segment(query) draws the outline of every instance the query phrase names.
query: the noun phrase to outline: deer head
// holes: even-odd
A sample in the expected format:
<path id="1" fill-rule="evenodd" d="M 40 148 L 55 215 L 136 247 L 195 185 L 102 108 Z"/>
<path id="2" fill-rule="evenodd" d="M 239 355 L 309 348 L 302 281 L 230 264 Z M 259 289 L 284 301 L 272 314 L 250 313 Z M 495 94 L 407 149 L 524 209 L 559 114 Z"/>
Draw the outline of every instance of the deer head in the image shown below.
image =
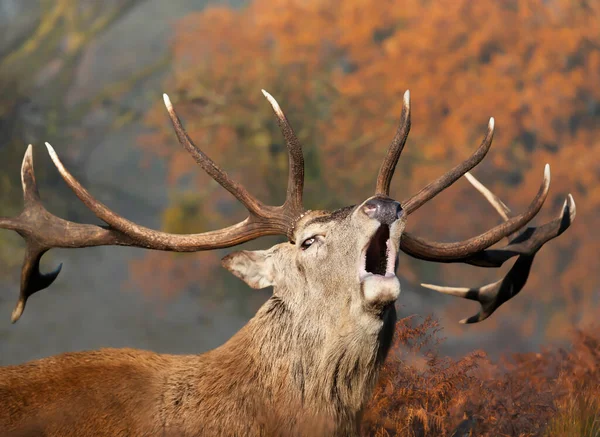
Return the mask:
<path id="1" fill-rule="evenodd" d="M 492 143 L 494 120 L 490 119 L 485 137 L 473 155 L 401 203 L 389 197 L 390 182 L 410 129 L 410 106 L 408 90 L 404 96 L 401 121 L 378 174 L 374 196 L 334 212 L 305 210 L 302 201 L 304 170 L 302 150 L 296 135 L 275 99 L 263 90 L 275 113 L 289 152 L 289 174 L 286 201 L 280 206 L 265 205 L 234 181 L 194 144 L 185 131 L 168 97 L 164 94 L 164 101 L 179 141 L 203 169 L 246 207 L 250 215 L 243 221 L 222 229 L 199 234 L 181 235 L 151 230 L 119 216 L 93 197 L 64 167 L 53 148 L 47 143 L 48 152 L 64 180 L 80 199 L 106 226 L 73 223 L 50 214 L 41 204 L 34 177 L 31 146 L 27 149 L 21 171 L 24 196 L 24 210 L 17 218 L 0 218 L 0 227 L 16 230 L 28 244 L 22 271 L 20 296 L 12 316 L 13 323 L 21 316 L 28 298 L 36 292 L 50 286 L 60 272 L 60 267 L 45 275 L 38 270 L 41 256 L 52 247 L 72 248 L 105 245 L 121 245 L 168 251 L 190 252 L 234 246 L 265 235 L 285 235 L 289 240 L 265 250 L 235 252 L 223 258 L 223 265 L 252 288 L 273 287 L 273 295 L 250 323 L 254 330 L 276 331 L 278 336 L 256 336 L 261 339 L 270 338 L 274 344 L 256 346 L 257 350 L 269 350 L 263 360 L 285 353 L 290 366 L 316 369 L 302 375 L 302 397 L 337 402 L 355 414 L 362 408 L 375 381 L 378 367 L 388 351 L 396 318 L 394 306 L 400 292 L 400 283 L 396 273 L 399 252 L 428 261 L 448 263 L 464 263 L 484 267 L 498 267 L 515 255 L 519 258 L 506 276 L 498 282 L 477 288 L 459 288 L 424 285 L 439 291 L 478 301 L 483 310 L 462 322 L 473 323 L 486 319 L 502 304 L 517 294 L 524 287 L 534 256 L 543 244 L 565 231 L 575 217 L 575 204 L 570 194 L 556 220 L 537 227 L 524 228 L 541 208 L 548 194 L 550 175 L 547 165 L 538 192 L 525 212 L 511 218 L 505 205 L 468 173 L 484 158 Z M 504 221 L 485 232 L 464 241 L 449 243 L 432 242 L 405 232 L 408 216 L 465 174 L 474 185 L 502 214 Z M 509 240 L 504 247 L 489 249 L 505 237 Z M 343 388 L 337 380 L 341 374 L 344 378 Z"/>
<path id="2" fill-rule="evenodd" d="M 227 256 L 223 259 L 223 265 L 253 288 L 274 287 L 276 293 L 296 311 L 306 314 L 312 312 L 318 313 L 320 317 L 340 318 L 341 314 L 349 313 L 351 307 L 379 315 L 394 303 L 400 292 L 400 284 L 395 274 L 400 237 L 406 222 L 403 211 L 398 202 L 388 198 L 372 197 L 358 206 L 344 208 L 331 213 L 323 211 L 311 211 L 302 215 L 294 227 L 291 240 L 261 251 L 240 251 Z"/>

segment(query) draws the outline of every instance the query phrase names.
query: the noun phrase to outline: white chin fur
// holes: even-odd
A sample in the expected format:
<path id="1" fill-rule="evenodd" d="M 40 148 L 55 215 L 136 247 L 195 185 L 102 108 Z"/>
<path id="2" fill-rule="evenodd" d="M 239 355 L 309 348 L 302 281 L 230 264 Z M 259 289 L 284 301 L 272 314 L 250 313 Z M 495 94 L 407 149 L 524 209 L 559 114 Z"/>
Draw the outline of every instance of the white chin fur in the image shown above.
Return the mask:
<path id="1" fill-rule="evenodd" d="M 390 303 L 396 301 L 400 293 L 400 282 L 397 276 L 392 273 L 389 273 L 385 276 L 375 275 L 367 273 L 361 279 L 364 296 L 367 303 L 372 304 L 379 304 Z"/>

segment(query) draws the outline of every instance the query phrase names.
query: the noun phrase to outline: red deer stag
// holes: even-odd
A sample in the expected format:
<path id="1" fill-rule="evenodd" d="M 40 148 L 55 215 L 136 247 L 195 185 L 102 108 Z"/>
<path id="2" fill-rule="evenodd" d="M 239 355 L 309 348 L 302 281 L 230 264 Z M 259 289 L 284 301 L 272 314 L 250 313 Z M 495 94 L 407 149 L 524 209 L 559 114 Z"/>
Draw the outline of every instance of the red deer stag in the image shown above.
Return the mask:
<path id="1" fill-rule="evenodd" d="M 518 261 L 501 281 L 478 288 L 429 287 L 481 303 L 482 311 L 462 322 L 473 323 L 484 320 L 525 285 L 534 256 L 544 243 L 564 232 L 575 216 L 575 204 L 570 194 L 557 219 L 536 227 L 525 227 L 541 208 L 548 194 L 550 175 L 546 165 L 540 189 L 526 211 L 510 218 L 501 201 L 470 177 L 476 186 L 504 215 L 505 221 L 480 235 L 455 243 L 431 242 L 404 231 L 408 216 L 477 165 L 490 149 L 495 123 L 491 118 L 484 139 L 475 154 L 400 204 L 388 196 L 392 176 L 410 129 L 409 93 L 405 92 L 401 122 L 378 174 L 374 195 L 360 203 L 331 212 L 304 210 L 302 201 L 304 170 L 302 149 L 293 130 L 277 102 L 263 91 L 273 108 L 289 151 L 289 174 L 286 201 L 280 206 L 265 205 L 232 179 L 189 139 L 167 95 L 163 96 L 179 142 L 211 177 L 248 208 L 249 216 L 240 223 L 218 230 L 187 236 L 151 230 L 123 218 L 93 197 L 64 167 L 53 148 L 46 143 L 51 158 L 67 185 L 106 226 L 74 223 L 52 215 L 42 206 L 34 176 L 31 145 L 26 152 L 21 171 L 25 210 L 16 218 L 0 218 L 0 227 L 16 231 L 26 240 L 26 252 L 22 271 L 20 296 L 12 317 L 13 323 L 22 316 L 28 297 L 52 284 L 61 268 L 49 273 L 39 272 L 40 257 L 52 247 L 73 248 L 106 245 L 135 246 L 154 250 L 189 252 L 229 247 L 266 235 L 285 235 L 289 240 L 265 250 L 235 252 L 223 258 L 222 265 L 253 288 L 273 287 L 273 294 L 250 321 L 224 345 L 200 355 L 175 356 L 130 349 L 104 349 L 96 351 L 69 353 L 0 369 L 0 427 L 3 435 L 86 436 L 215 436 L 318 435 L 350 436 L 359 434 L 361 414 L 371 394 L 392 339 L 396 319 L 395 302 L 401 290 L 396 271 L 399 251 L 423 260 L 446 263 L 465 263 L 482 267 L 498 267 L 515 255 Z M 508 242 L 504 247 L 489 248 L 507 236 Z"/>

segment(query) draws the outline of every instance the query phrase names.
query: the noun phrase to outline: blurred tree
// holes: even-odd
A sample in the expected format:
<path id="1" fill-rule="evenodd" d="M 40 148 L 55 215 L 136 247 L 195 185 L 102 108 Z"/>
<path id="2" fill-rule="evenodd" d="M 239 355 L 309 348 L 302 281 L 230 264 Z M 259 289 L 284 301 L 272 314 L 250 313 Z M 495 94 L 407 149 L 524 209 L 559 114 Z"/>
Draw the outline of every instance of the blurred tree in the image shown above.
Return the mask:
<path id="1" fill-rule="evenodd" d="M 3 13 L 0 22 L 2 41 L 0 45 L 0 159 L 8 172 L 3 172 L 0 178 L 1 214 L 6 216 L 18 214 L 21 208 L 22 197 L 18 173 L 27 143 L 41 143 L 50 137 L 66 145 L 62 154 L 75 170 L 83 164 L 92 150 L 71 139 L 89 137 L 89 127 L 98 128 L 98 122 L 89 122 L 90 115 L 97 114 L 131 90 L 134 84 L 147 77 L 165 63 L 164 59 L 139 71 L 125 81 L 112 84 L 96 95 L 77 99 L 72 92 L 83 56 L 88 48 L 116 22 L 144 0 L 113 0 L 101 2 L 90 0 L 30 0 L 22 2 L 1 0 L 0 9 Z M 44 187 L 44 197 L 53 210 L 74 218 L 61 196 L 62 189 L 54 189 L 60 178 L 55 172 L 46 173 L 46 167 L 38 165 L 35 170 L 40 186 Z M 14 255 L 13 250 L 22 244 L 12 232 L 1 232 L 0 237 L 0 276 L 22 262 Z M 102 136 L 137 115 L 130 110 L 118 109 L 113 117 L 102 117 Z M 98 144 L 102 138 L 95 138 Z"/>
<path id="2" fill-rule="evenodd" d="M 284 108 L 304 145 L 307 158 L 307 204 L 311 208 L 331 208 L 360 200 L 372 193 L 375 177 L 399 117 L 404 89 L 411 89 L 413 129 L 398 168 L 392 195 L 401 199 L 421 187 L 473 152 L 491 114 L 497 121 L 496 140 L 488 158 L 474 173 L 516 211 L 524 209 L 537 189 L 546 161 L 553 170 L 553 188 L 541 219 L 553 218 L 570 189 L 575 196 L 579 214 L 574 228 L 540 252 L 525 292 L 480 329 L 489 329 L 514 314 L 525 333 L 564 338 L 566 325 L 589 322 L 598 311 L 599 238 L 594 231 L 600 224 L 600 164 L 598 160 L 600 125 L 600 3 L 591 1 L 542 0 L 516 0 L 477 2 L 462 0 L 357 1 L 340 3 L 318 0 L 254 0 L 239 11 L 219 6 L 188 16 L 176 25 L 172 45 L 173 65 L 166 87 L 197 144 L 254 193 L 269 201 L 282 199 L 287 164 L 281 137 L 270 109 L 258 90 L 263 87 L 273 94 Z M 144 149 L 169 162 L 168 182 L 174 187 L 173 204 L 164 214 L 164 228 L 180 232 L 214 229 L 242 217 L 242 210 L 178 148 L 163 108 L 158 103 L 146 120 L 156 130 L 139 141 Z M 461 182 L 410 218 L 409 228 L 418 234 L 438 240 L 456 240 L 471 236 L 499 220 L 483 200 L 476 199 L 469 185 Z M 405 260 L 400 272 L 413 284 L 417 279 L 475 286 L 500 277 L 502 272 L 456 266 L 437 266 Z M 157 265 L 150 257 L 155 274 L 169 275 L 175 264 Z M 199 268 L 192 257 L 180 257 L 177 268 Z"/>

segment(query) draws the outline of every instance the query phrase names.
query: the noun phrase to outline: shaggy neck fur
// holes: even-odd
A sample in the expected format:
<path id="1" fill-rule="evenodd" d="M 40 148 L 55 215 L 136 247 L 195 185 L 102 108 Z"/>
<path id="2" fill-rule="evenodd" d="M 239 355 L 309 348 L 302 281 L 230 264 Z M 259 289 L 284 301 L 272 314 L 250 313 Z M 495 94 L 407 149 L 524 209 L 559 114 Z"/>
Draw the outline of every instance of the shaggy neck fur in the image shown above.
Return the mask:
<path id="1" fill-rule="evenodd" d="M 328 332 L 319 330 L 316 323 L 310 324 L 286 305 L 282 299 L 274 295 L 261 308 L 253 319 L 224 345 L 199 357 L 201 361 L 218 362 L 223 372 L 203 376 L 201 369 L 195 376 L 204 388 L 207 383 L 226 396 L 220 403 L 223 409 L 235 408 L 240 411 L 240 431 L 235 431 L 236 424 L 223 423 L 224 428 L 232 430 L 234 435 L 274 435 L 357 435 L 361 412 L 370 397 L 380 368 L 390 346 L 396 314 L 392 306 L 387 313 L 381 331 L 375 335 L 366 335 L 359 330 L 350 328 Z M 199 362 L 197 369 L 205 367 Z M 201 417 L 203 411 L 195 411 Z"/>

